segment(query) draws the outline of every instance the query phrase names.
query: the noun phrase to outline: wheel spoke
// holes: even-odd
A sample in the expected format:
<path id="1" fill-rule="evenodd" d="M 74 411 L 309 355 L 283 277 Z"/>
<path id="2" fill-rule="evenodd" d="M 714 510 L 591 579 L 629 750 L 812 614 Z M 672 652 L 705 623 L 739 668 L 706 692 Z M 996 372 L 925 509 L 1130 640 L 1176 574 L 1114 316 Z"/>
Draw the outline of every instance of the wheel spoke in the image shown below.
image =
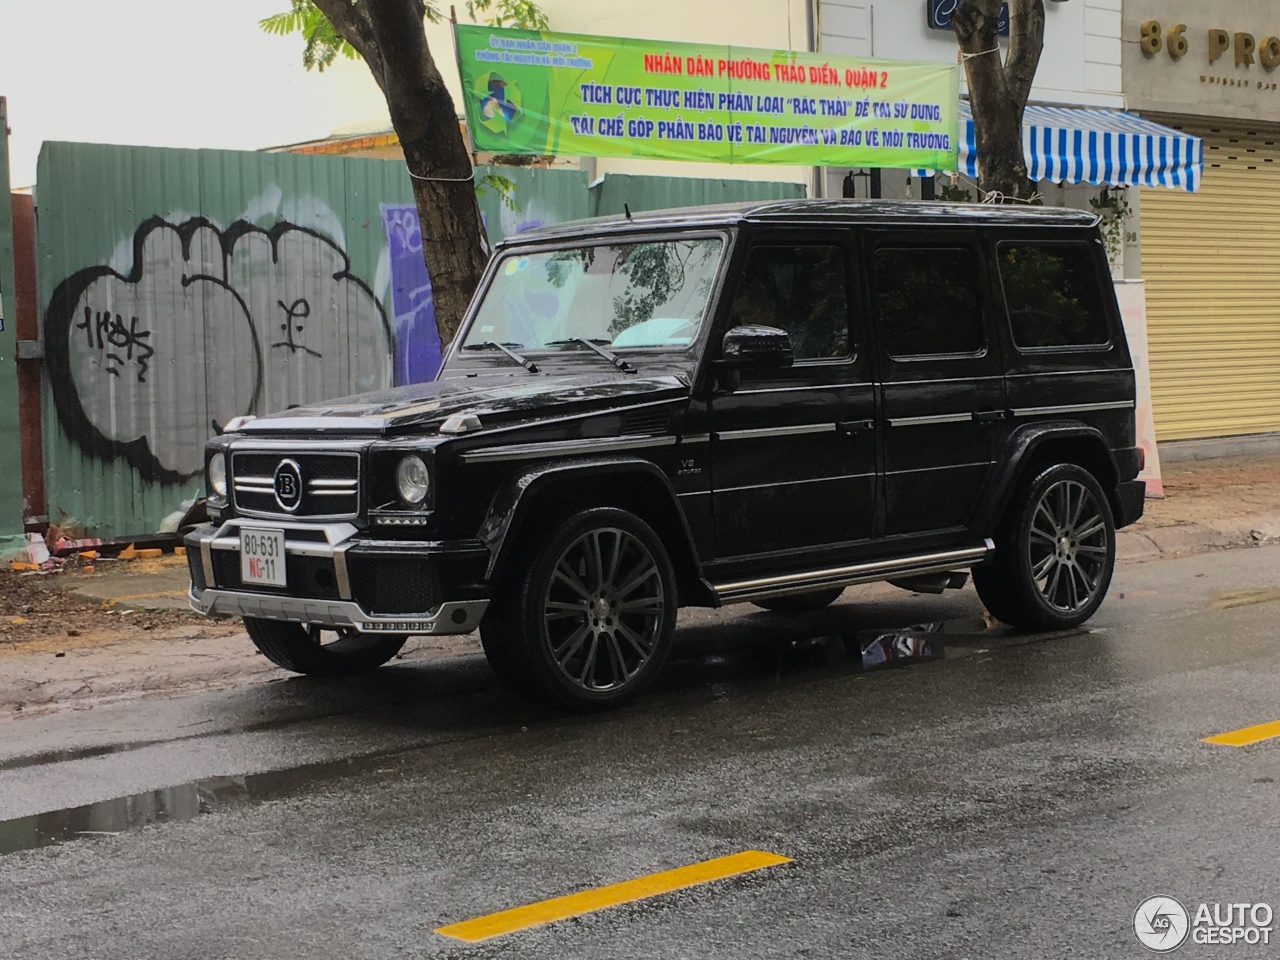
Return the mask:
<path id="1" fill-rule="evenodd" d="M 1055 541 L 1060 530 L 1060 526 L 1053 515 L 1047 502 L 1050 496 L 1046 495 L 1037 506 L 1033 526 L 1036 526 L 1042 514 L 1049 524 L 1052 532 L 1052 537 Z"/>
<path id="2" fill-rule="evenodd" d="M 1072 610 L 1076 609 L 1080 605 L 1074 565 L 1066 563 L 1068 608 Z"/>
<path id="3" fill-rule="evenodd" d="M 607 572 L 605 582 L 609 584 L 615 584 L 623 550 L 624 542 L 624 535 L 621 531 L 613 530 L 613 547 Z"/>
<path id="4" fill-rule="evenodd" d="M 646 597 L 638 599 L 619 603 L 617 608 L 619 612 L 643 616 L 661 616 L 663 609 L 663 601 L 661 597 Z"/>
<path id="5" fill-rule="evenodd" d="M 1083 540 L 1093 536 L 1100 532 L 1105 531 L 1106 523 L 1100 516 L 1095 515 L 1089 519 L 1089 525 L 1076 534 L 1077 540 Z"/>
<path id="6" fill-rule="evenodd" d="M 1050 603 L 1056 605 L 1056 598 L 1062 567 L 1060 563 L 1057 563 L 1055 557 L 1055 564 L 1045 589 L 1043 593 Z"/>
<path id="7" fill-rule="evenodd" d="M 587 602 L 595 600 L 594 594 L 581 581 L 575 572 L 562 558 L 555 568 L 553 578 L 565 583 Z"/>
<path id="8" fill-rule="evenodd" d="M 604 587 L 605 579 L 603 560 L 603 553 L 600 541 L 601 530 L 593 530 L 589 537 L 583 539 L 583 547 L 590 572 L 594 574 L 594 582 L 593 591 L 599 591 Z"/>
<path id="9" fill-rule="evenodd" d="M 1033 580 L 1038 581 L 1043 578 L 1057 561 L 1056 555 L 1051 553 L 1045 557 L 1033 568 L 1032 575 Z"/>
<path id="10" fill-rule="evenodd" d="M 1077 553 L 1102 558 L 1106 558 L 1107 552 L 1105 547 L 1080 544 L 1077 548 Z"/>
<path id="11" fill-rule="evenodd" d="M 589 617 L 590 610 L 588 604 L 584 602 L 569 602 L 548 600 L 545 605 L 547 619 L 574 617 Z"/>
<path id="12" fill-rule="evenodd" d="M 611 633 L 606 635 L 607 647 L 610 659 L 615 666 L 615 680 L 624 683 L 633 675 L 628 671 L 622 649 L 615 634 Z"/>
<path id="13" fill-rule="evenodd" d="M 1090 496 L 1089 491 L 1083 485 L 1073 484 L 1067 489 L 1074 487 L 1078 487 L 1078 499 L 1075 507 L 1071 514 L 1069 526 L 1074 529 L 1079 523 L 1082 515 L 1088 503 Z"/>
<path id="14" fill-rule="evenodd" d="M 1040 540 L 1046 543 L 1052 547 L 1056 547 L 1057 541 L 1057 537 L 1053 534 L 1045 531 L 1033 525 L 1030 530 L 1030 534 L 1032 538 Z"/>
<path id="15" fill-rule="evenodd" d="M 657 565 L 646 555 L 623 587 L 618 588 L 616 594 L 619 599 L 623 600 L 650 579 L 658 574 Z"/>
<path id="16" fill-rule="evenodd" d="M 567 666 L 568 661 L 581 649 L 583 641 L 590 632 L 588 625 L 584 623 L 560 645 L 553 650 L 553 654 L 562 667 Z"/>
<path id="17" fill-rule="evenodd" d="M 651 644 L 629 627 L 624 624 L 619 623 L 617 628 L 619 633 L 633 646 L 640 655 L 643 660 L 647 660 L 652 653 L 653 648 Z"/>
<path id="18" fill-rule="evenodd" d="M 593 677 L 597 658 L 599 643 L 599 636 L 592 633 L 590 645 L 587 654 L 584 658 L 583 667 L 578 677 L 578 682 L 585 686 L 593 686 L 588 678 Z"/>

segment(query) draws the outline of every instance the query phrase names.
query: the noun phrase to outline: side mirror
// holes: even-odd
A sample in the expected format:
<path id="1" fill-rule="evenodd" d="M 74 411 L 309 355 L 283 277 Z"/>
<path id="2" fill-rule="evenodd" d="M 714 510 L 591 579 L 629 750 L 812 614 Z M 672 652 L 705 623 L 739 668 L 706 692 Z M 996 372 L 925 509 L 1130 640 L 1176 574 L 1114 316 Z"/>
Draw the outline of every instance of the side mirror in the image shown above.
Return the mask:
<path id="1" fill-rule="evenodd" d="M 788 367 L 793 364 L 794 358 L 789 334 L 784 330 L 762 325 L 740 325 L 730 329 L 725 333 L 722 343 L 722 357 L 720 364 L 724 367 L 737 370 L 746 369 L 775 369 Z"/>

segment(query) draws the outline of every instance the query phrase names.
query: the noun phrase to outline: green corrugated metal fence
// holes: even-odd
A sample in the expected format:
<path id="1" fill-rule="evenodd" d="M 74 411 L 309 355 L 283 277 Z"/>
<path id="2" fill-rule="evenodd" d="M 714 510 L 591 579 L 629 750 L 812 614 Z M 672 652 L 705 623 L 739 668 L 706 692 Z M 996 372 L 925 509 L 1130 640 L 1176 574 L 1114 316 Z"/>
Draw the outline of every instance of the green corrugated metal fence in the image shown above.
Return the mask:
<path id="1" fill-rule="evenodd" d="M 259 413 L 433 376 L 439 353 L 410 183 L 403 164 L 380 160 L 269 153 L 46 143 L 39 158 L 37 187 L 38 265 L 45 357 L 44 438 L 49 522 L 73 532 L 113 539 L 156 531 L 164 517 L 201 492 L 202 448 L 215 426 L 241 413 Z M 480 203 L 491 241 L 534 226 L 607 213 L 700 203 L 801 196 L 804 187 L 792 184 L 608 176 L 590 190 L 581 171 L 506 167 L 478 169 Z M 507 202 L 485 175 L 492 172 L 514 183 Z M 0 510 L 6 468 L 0 461 Z"/>

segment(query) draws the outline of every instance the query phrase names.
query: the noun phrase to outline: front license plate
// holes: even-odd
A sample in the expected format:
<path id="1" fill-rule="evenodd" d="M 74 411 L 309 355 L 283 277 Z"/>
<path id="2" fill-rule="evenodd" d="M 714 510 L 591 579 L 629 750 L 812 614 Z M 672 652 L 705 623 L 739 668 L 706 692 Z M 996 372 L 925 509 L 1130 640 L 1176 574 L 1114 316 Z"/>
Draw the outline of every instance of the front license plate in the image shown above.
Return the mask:
<path id="1" fill-rule="evenodd" d="M 283 530 L 240 528 L 240 571 L 243 584 L 282 587 L 286 587 L 285 539 Z"/>

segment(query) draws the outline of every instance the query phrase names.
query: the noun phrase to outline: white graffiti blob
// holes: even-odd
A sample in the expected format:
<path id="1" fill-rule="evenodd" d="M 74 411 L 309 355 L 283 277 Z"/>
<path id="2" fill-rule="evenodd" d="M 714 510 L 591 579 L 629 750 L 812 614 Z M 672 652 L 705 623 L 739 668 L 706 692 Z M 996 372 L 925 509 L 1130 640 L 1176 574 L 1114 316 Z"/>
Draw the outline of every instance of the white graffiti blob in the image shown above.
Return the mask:
<path id="1" fill-rule="evenodd" d="M 227 233 L 228 252 L 225 280 L 244 300 L 256 330 L 263 367 L 259 412 L 268 413 L 339 396 L 380 389 L 390 384 L 394 346 L 385 314 L 368 287 L 348 273 L 349 263 L 343 250 L 322 234 L 285 223 L 269 231 L 230 228 Z"/>
<path id="2" fill-rule="evenodd" d="M 111 271 L 94 279 L 80 294 L 68 323 L 68 362 L 81 405 L 90 424 L 108 440 L 121 444 L 145 443 L 162 469 L 188 476 L 202 469 L 204 445 L 214 420 L 220 423 L 251 410 L 258 384 L 252 361 L 256 348 L 252 322 L 234 292 L 221 281 L 222 242 L 216 228 L 201 221 L 188 221 L 182 229 L 160 222 L 136 237 L 133 271 L 127 276 Z M 249 360 L 239 370 L 236 360 Z"/>

